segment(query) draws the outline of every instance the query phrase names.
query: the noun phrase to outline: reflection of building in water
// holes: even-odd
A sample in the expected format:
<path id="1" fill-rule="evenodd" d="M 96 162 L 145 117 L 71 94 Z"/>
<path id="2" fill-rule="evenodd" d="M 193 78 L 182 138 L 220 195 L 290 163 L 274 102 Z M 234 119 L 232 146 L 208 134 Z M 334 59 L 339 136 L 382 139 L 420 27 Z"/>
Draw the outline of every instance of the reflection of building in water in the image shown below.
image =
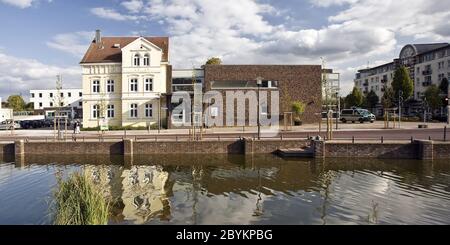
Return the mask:
<path id="1" fill-rule="evenodd" d="M 111 198 L 114 201 L 121 196 L 122 190 L 121 181 L 122 183 L 122 166 L 114 165 L 86 165 L 82 168 L 87 177 L 91 178 L 96 185 L 100 187 L 105 197 Z"/>
<path id="2" fill-rule="evenodd" d="M 124 205 L 123 214 L 126 220 L 136 224 L 142 224 L 154 217 L 158 217 L 162 219 L 168 219 L 170 216 L 170 209 L 168 197 L 171 188 L 168 181 L 169 179 L 169 173 L 163 170 L 162 166 L 134 166 L 128 170 L 124 170 L 122 174 L 123 179 L 122 184 L 123 191 L 122 196 L 122 200 Z"/>
<path id="3" fill-rule="evenodd" d="M 168 185 L 169 173 L 165 171 L 159 166 L 132 166 L 131 169 L 126 169 L 122 166 L 112 165 L 87 165 L 82 169 L 86 175 L 93 180 L 95 184 L 99 186 L 105 197 L 111 198 L 114 203 L 113 214 L 112 218 L 119 222 L 125 220 L 137 224 L 145 223 L 154 217 L 158 217 L 162 219 L 168 219 L 170 216 L 170 209 L 168 197 L 171 187 Z"/>

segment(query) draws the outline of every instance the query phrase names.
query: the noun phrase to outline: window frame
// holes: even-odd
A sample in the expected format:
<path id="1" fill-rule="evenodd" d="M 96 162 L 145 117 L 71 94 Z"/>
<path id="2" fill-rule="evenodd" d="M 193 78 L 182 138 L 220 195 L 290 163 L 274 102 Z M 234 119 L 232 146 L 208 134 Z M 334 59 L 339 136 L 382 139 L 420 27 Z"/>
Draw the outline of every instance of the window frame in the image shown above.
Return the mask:
<path id="1" fill-rule="evenodd" d="M 129 89 L 130 87 L 130 92 L 138 92 L 138 78 L 131 78 L 129 81 L 130 86 Z"/>
<path id="2" fill-rule="evenodd" d="M 110 93 L 114 93 L 115 91 L 115 81 L 112 79 L 108 79 L 106 85 L 107 90 L 106 92 Z"/>
<path id="3" fill-rule="evenodd" d="M 132 118 L 138 118 L 138 105 L 137 103 L 134 103 L 130 104 L 130 112 L 129 117 Z"/>
<path id="4" fill-rule="evenodd" d="M 145 78 L 144 85 L 144 91 L 147 92 L 153 92 L 153 78 Z"/>
<path id="5" fill-rule="evenodd" d="M 153 104 L 151 103 L 146 103 L 145 106 L 145 117 L 148 118 L 153 118 Z"/>
<path id="6" fill-rule="evenodd" d="M 92 93 L 100 93 L 100 80 L 98 79 L 94 80 L 92 82 L 91 90 L 92 88 Z"/>

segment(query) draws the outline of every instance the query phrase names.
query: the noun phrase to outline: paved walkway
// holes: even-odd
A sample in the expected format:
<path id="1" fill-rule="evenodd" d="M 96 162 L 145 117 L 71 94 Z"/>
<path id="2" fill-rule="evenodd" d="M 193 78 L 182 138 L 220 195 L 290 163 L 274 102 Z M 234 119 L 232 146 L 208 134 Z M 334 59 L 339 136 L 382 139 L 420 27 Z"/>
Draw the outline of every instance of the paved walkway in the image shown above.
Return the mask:
<path id="1" fill-rule="evenodd" d="M 138 130 L 118 131 L 110 131 L 104 132 L 104 135 L 113 136 L 134 135 L 185 135 L 189 134 L 189 129 L 171 129 L 167 130 L 149 130 Z M 380 121 L 373 123 L 366 123 L 362 124 L 358 123 L 347 123 L 345 124 L 339 123 L 337 131 L 334 124 L 333 131 L 348 132 L 356 131 L 360 132 L 379 131 L 384 130 L 384 122 Z M 257 127 L 233 127 L 231 128 L 216 128 L 206 129 L 206 134 L 235 134 L 237 135 L 245 133 L 257 133 Z M 50 129 L 33 129 L 29 130 L 14 130 L 14 136 L 33 137 L 50 137 L 54 135 L 54 131 Z M 318 124 L 315 125 L 311 124 L 293 127 L 289 132 L 296 133 L 316 133 L 320 130 Z M 414 130 L 418 129 L 418 125 L 424 123 L 412 122 L 402 122 L 400 127 L 395 129 L 408 130 Z M 445 123 L 427 123 L 429 129 L 442 129 L 446 126 L 449 126 Z M 96 131 L 82 131 L 79 136 L 90 136 L 100 134 Z M 11 131 L 0 130 L 0 137 L 5 136 L 11 136 Z M 322 124 L 322 132 L 326 131 L 326 125 Z M 267 128 L 262 127 L 262 132 L 267 132 Z M 72 134 L 73 130 L 68 130 L 68 134 Z M 279 130 L 283 130 L 282 126 Z"/>

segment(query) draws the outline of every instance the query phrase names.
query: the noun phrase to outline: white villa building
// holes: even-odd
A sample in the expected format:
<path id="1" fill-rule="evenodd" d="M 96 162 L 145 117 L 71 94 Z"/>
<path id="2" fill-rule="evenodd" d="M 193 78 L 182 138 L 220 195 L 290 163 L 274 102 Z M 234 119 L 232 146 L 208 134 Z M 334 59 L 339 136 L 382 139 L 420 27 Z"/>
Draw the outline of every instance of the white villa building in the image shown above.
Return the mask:
<path id="1" fill-rule="evenodd" d="M 164 110 L 160 114 L 160 108 L 165 106 L 165 95 L 171 70 L 168 57 L 168 51 L 169 41 L 168 37 L 101 37 L 100 31 L 97 30 L 95 38 L 88 49 L 80 64 L 82 68 L 83 108 L 83 127 L 98 127 L 101 120 L 109 126 L 148 126 L 164 121 L 167 116 Z"/>

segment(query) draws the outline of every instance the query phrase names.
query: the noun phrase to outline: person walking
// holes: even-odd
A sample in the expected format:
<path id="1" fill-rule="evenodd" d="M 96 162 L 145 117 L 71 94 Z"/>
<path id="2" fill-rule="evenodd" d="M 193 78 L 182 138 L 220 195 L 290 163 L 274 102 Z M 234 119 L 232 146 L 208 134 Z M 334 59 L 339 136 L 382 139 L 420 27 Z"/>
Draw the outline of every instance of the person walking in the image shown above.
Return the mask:
<path id="1" fill-rule="evenodd" d="M 80 134 L 80 123 L 77 121 L 76 120 L 75 127 L 75 134 Z"/>

